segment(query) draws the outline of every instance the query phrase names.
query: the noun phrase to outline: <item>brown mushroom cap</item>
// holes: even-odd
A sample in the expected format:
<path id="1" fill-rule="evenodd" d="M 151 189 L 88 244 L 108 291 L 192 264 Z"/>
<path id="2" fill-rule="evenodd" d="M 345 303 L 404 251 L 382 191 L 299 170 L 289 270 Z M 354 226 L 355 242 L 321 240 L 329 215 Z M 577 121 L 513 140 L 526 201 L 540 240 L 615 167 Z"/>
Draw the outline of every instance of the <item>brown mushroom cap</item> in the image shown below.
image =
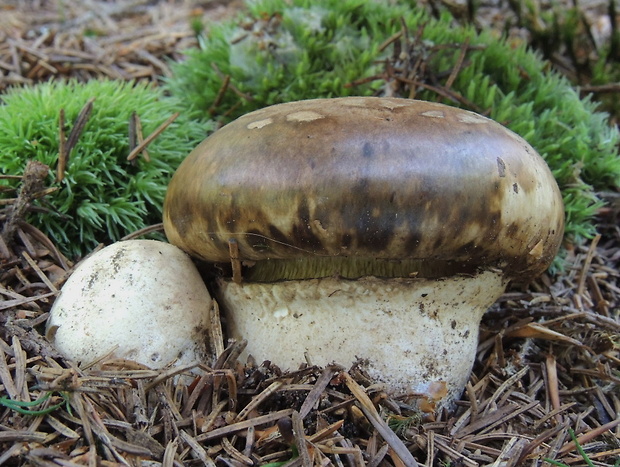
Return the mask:
<path id="1" fill-rule="evenodd" d="M 563 236 L 564 210 L 560 191 L 546 163 L 526 141 L 497 123 L 474 113 L 439 104 L 406 99 L 353 97 L 302 101 L 272 106 L 246 115 L 218 130 L 203 142 L 184 161 L 170 182 L 164 206 L 164 228 L 169 241 L 196 256 L 211 262 L 229 262 L 229 240 L 236 240 L 241 260 L 286 259 L 308 257 L 342 257 L 459 262 L 480 269 L 501 268 L 509 279 L 538 274 L 546 269 L 556 254 Z"/>

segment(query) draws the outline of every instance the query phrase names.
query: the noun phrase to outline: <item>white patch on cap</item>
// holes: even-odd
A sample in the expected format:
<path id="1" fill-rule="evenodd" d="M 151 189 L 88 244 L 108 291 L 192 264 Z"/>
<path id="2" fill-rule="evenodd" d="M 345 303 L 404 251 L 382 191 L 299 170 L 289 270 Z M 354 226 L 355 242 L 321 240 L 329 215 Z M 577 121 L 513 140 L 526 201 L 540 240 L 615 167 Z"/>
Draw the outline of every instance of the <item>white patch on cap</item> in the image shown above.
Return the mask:
<path id="1" fill-rule="evenodd" d="M 489 120 L 481 116 L 468 112 L 465 112 L 457 114 L 457 120 L 463 123 L 472 124 L 481 124 L 488 123 Z"/>
<path id="2" fill-rule="evenodd" d="M 272 118 L 268 118 L 266 119 L 260 120 L 252 122 L 247 125 L 247 128 L 251 130 L 256 129 L 260 129 L 272 123 L 273 122 Z"/>
<path id="3" fill-rule="evenodd" d="M 392 110 L 396 108 L 403 107 L 404 107 L 411 104 L 403 99 L 399 100 L 398 101 L 393 99 L 381 99 L 380 101 L 382 106 L 385 108 Z"/>
<path id="4" fill-rule="evenodd" d="M 363 98 L 347 97 L 349 98 L 344 98 L 340 99 L 340 103 L 345 106 L 356 107 L 367 107 L 368 103 L 367 99 Z"/>
<path id="5" fill-rule="evenodd" d="M 318 113 L 313 111 L 298 111 L 287 115 L 286 118 L 287 121 L 300 122 L 304 122 L 313 121 L 319 119 L 324 118 L 324 115 Z"/>
<path id="6" fill-rule="evenodd" d="M 445 114 L 444 111 L 440 110 L 431 110 L 421 113 L 422 117 L 423 116 L 434 118 L 445 118 Z"/>

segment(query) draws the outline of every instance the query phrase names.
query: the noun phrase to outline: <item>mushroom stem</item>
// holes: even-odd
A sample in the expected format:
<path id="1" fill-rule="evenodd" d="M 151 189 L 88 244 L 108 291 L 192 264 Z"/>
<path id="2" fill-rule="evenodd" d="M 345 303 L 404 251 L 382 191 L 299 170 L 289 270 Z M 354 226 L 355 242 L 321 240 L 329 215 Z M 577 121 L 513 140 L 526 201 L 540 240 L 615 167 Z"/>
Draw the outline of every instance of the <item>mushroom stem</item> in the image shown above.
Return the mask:
<path id="1" fill-rule="evenodd" d="M 269 360 L 284 370 L 296 369 L 305 353 L 313 364 L 324 365 L 335 363 L 347 365 L 359 363 L 372 379 L 386 383 L 392 390 L 404 394 L 430 394 L 433 383 L 445 382 L 450 402 L 459 396 L 468 379 L 475 355 L 480 320 L 487 307 L 503 293 L 506 283 L 502 276 L 489 270 L 475 275 L 458 275 L 440 280 L 365 277 L 355 281 L 331 278 L 285 281 L 274 283 L 235 283 L 229 280 L 220 280 L 219 301 L 228 311 L 230 336 L 240 339 L 250 336 L 272 336 L 268 338 L 250 338 L 245 353 L 250 354 L 258 361 Z"/>

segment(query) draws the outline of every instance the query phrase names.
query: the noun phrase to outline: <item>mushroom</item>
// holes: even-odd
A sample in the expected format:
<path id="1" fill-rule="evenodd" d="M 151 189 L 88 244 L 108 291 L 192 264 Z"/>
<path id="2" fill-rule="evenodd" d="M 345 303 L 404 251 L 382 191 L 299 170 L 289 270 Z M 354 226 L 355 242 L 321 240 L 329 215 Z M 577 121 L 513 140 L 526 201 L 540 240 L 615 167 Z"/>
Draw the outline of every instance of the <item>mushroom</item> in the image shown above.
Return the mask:
<path id="1" fill-rule="evenodd" d="M 191 260 L 183 251 L 168 243 L 151 240 L 132 240 L 115 243 L 102 249 L 83 260 L 61 289 L 60 295 L 53 304 L 47 324 L 46 336 L 65 357 L 87 364 L 106 356 L 129 359 L 153 368 L 161 368 L 169 364 L 186 365 L 205 360 L 208 356 L 206 336 L 209 320 L 211 298 L 201 277 Z"/>
<path id="2" fill-rule="evenodd" d="M 564 213 L 560 191 L 546 163 L 526 141 L 497 123 L 478 114 L 435 103 L 395 98 L 352 97 L 301 101 L 272 106 L 247 114 L 212 134 L 185 159 L 171 180 L 164 204 L 164 229 L 170 242 L 207 262 L 232 264 L 231 271 L 217 280 L 217 298 L 226 314 L 231 337 L 248 339 L 246 352 L 259 361 L 268 360 L 287 370 L 307 361 L 321 365 L 333 363 L 361 365 L 372 379 L 386 384 L 393 392 L 444 396 L 443 404 L 459 396 L 467 381 L 474 361 L 481 316 L 502 295 L 509 280 L 527 281 L 545 271 L 557 253 L 563 235 Z"/>

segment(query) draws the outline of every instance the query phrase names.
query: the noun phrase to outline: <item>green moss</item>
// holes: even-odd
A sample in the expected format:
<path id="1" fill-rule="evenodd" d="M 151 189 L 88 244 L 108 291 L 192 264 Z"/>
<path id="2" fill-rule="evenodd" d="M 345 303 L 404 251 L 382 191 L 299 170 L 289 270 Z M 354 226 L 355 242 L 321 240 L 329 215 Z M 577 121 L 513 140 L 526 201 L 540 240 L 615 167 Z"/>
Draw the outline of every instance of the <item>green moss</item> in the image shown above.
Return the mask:
<path id="1" fill-rule="evenodd" d="M 179 109 L 176 99 L 162 99 L 162 93 L 148 85 L 108 81 L 91 81 L 84 85 L 75 82 L 44 84 L 22 89 L 12 89 L 0 97 L 0 169 L 3 174 L 20 175 L 28 160 L 36 159 L 50 166 L 49 185 L 59 187 L 57 191 L 37 203 L 41 208 L 31 214 L 30 221 L 49 236 L 68 256 L 77 257 L 89 251 L 100 242 L 114 241 L 133 231 L 161 221 L 161 209 L 168 181 L 177 166 L 198 141 L 204 138 L 211 127 L 202 121 L 191 121 L 183 114 L 148 147 L 151 161 L 147 163 L 141 156 L 134 165 L 126 160 L 129 153 L 128 127 L 131 114 L 135 111 L 140 117 L 145 137 Z M 65 110 L 66 131 L 67 136 L 79 112 L 90 98 L 95 98 L 93 109 L 87 124 L 70 156 L 63 182 L 55 182 L 59 145 L 59 114 L 61 108 Z M 3 197 L 14 197 L 15 192 L 6 192 Z M 4 184 L 15 183 L 4 180 Z"/>
<path id="2" fill-rule="evenodd" d="M 598 59 L 592 67 L 592 75 L 591 84 L 595 86 L 600 86 L 604 87 L 612 83 L 616 83 L 620 82 L 620 30 L 612 37 L 616 38 L 617 45 L 613 48 L 614 41 L 611 46 L 603 48 Z M 620 125 L 620 101 L 617 91 L 609 90 L 612 92 L 599 92 L 596 99 L 602 104 L 602 108 L 606 111 L 615 116 L 616 123 Z"/>
<path id="3" fill-rule="evenodd" d="M 596 105 L 587 99 L 582 99 L 566 79 L 549 70 L 549 64 L 522 44 L 509 43 L 487 32 L 477 33 L 473 28 L 457 26 L 447 13 L 436 19 L 412 1 L 370 2 L 359 0 L 326 0 L 319 3 L 308 0 L 264 0 L 249 2 L 246 16 L 214 27 L 201 41 L 199 48 L 187 52 L 187 60 L 174 67 L 174 75 L 168 83 L 169 90 L 197 115 L 216 114 L 223 123 L 254 109 L 277 103 L 311 98 L 356 95 L 386 95 L 394 90 L 380 75 L 385 71 L 385 60 L 393 54 L 391 46 L 381 52 L 380 45 L 406 23 L 411 43 L 417 31 L 423 31 L 421 39 L 410 52 L 423 57 L 427 76 L 440 88 L 459 60 L 460 46 L 468 40 L 472 49 L 467 52 L 464 64 L 451 88 L 452 92 L 464 98 L 460 102 L 470 102 L 473 110 L 481 110 L 528 140 L 548 162 L 563 192 L 567 218 L 566 236 L 572 241 L 591 236 L 596 232 L 592 218 L 601 204 L 594 193 L 598 190 L 611 190 L 620 186 L 619 132 L 608 124 L 607 115 L 596 112 Z M 429 90 L 422 90 L 415 97 L 457 105 L 457 101 L 444 98 Z M 224 76 L 230 76 L 230 86 L 223 88 Z M 215 99 L 224 88 L 222 99 Z M 356 81 L 362 84 L 350 86 Z"/>
<path id="4" fill-rule="evenodd" d="M 390 34 L 400 29 L 399 17 L 408 13 L 408 8 L 403 5 L 386 9 L 382 3 L 357 0 L 332 0 L 319 3 L 308 1 L 285 2 L 268 0 L 248 3 L 249 14 L 234 21 L 213 25 L 208 35 L 201 38 L 199 48 L 187 51 L 187 60 L 173 67 L 174 75 L 168 82 L 170 90 L 184 101 L 187 106 L 203 114 L 207 112 L 216 113 L 224 123 L 252 110 L 276 103 L 309 98 L 354 95 L 371 95 L 379 87 L 379 83 L 370 83 L 354 88 L 347 88 L 346 84 L 381 69 L 381 64 L 375 63 L 381 42 Z M 231 85 L 218 105 L 214 106 L 225 76 L 230 76 Z M 248 97 L 241 97 L 233 91 L 233 87 Z"/>

